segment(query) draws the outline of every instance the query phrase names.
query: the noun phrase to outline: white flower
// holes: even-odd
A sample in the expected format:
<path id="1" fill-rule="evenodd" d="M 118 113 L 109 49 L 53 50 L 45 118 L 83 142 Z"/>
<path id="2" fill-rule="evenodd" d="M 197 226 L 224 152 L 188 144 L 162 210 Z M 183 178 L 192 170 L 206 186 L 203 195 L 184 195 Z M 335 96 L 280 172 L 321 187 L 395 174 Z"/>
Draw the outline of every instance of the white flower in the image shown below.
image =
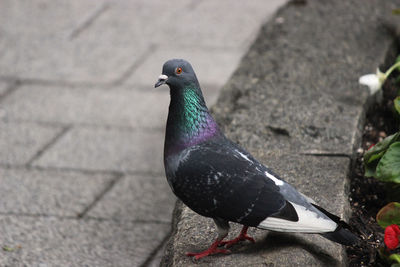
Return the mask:
<path id="1" fill-rule="evenodd" d="M 378 69 L 377 70 L 376 74 L 368 74 L 364 75 L 359 78 L 359 82 L 360 84 L 368 86 L 370 89 L 370 94 L 372 95 L 376 93 L 382 86 L 387 77 L 387 76 Z"/>

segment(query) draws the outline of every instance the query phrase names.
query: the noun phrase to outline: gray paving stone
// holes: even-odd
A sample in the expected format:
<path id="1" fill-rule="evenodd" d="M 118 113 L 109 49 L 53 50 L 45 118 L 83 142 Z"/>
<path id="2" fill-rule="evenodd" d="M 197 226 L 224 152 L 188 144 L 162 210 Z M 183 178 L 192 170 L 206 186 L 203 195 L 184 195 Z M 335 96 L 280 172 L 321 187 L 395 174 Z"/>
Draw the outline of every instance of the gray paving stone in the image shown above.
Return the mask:
<path id="1" fill-rule="evenodd" d="M 2 81 L 0 81 L 0 97 L 6 92 L 9 86 L 9 83 Z"/>
<path id="2" fill-rule="evenodd" d="M 77 124 L 81 123 L 86 124 L 120 126 L 160 128 L 165 126 L 168 111 L 169 99 L 169 91 L 164 88 L 157 90 L 151 84 L 141 88 L 116 88 L 111 90 L 80 87 L 74 88 L 35 86 L 29 85 L 18 89 L 6 98 L 1 105 L 6 112 L 8 120 L 25 120 L 32 121 L 53 122 L 69 124 Z"/>
<path id="3" fill-rule="evenodd" d="M 203 95 L 205 99 L 206 105 L 210 108 L 216 103 L 219 95 L 220 90 L 220 86 L 213 84 L 214 85 L 208 84 L 204 84 L 202 83 L 201 85 L 203 93 Z"/>
<path id="4" fill-rule="evenodd" d="M 225 48 L 232 47 L 241 47 L 246 49 L 248 44 L 252 41 L 258 31 L 259 26 L 280 6 L 287 2 L 284 0 L 275 0 L 266 2 L 261 0 L 248 2 L 223 0 L 224 1 L 202 1 L 197 3 L 178 15 L 174 13 L 170 14 L 166 23 L 159 29 L 158 34 L 153 37 L 160 43 L 176 44 L 178 46 L 200 46 Z M 196 54 L 195 49 L 192 53 Z"/>
<path id="5" fill-rule="evenodd" d="M 31 39 L 33 47 L 38 45 L 37 41 L 45 41 L 53 37 L 51 35 L 55 33 L 64 34 L 78 27 L 83 22 L 84 18 L 88 16 L 105 2 L 103 1 L 90 1 L 86 0 L 80 1 L 53 1 L 39 0 L 34 2 L 30 2 L 7 0 L 2 0 L 2 7 L 0 11 L 0 16 L 1 26 L 0 31 L 12 37 Z M 39 35 L 41 37 L 48 37 L 44 40 L 38 40 Z"/>
<path id="6" fill-rule="evenodd" d="M 194 1 L 174 0 L 166 2 L 155 0 L 150 0 L 145 2 L 139 1 L 130 1 L 119 0 L 115 1 L 108 1 L 107 4 L 109 8 L 100 16 L 96 20 L 81 38 L 91 39 L 95 37 L 99 41 L 109 43 L 111 40 L 113 44 L 120 45 L 126 45 L 136 49 L 139 43 L 146 43 L 146 45 L 157 44 L 159 43 L 158 35 L 162 34 L 163 28 L 167 22 L 170 26 L 173 21 L 167 21 L 172 17 L 178 16 L 179 14 L 184 13 L 186 9 L 192 5 Z M 119 49 L 121 47 L 115 47 Z"/>
<path id="7" fill-rule="evenodd" d="M 6 111 L 4 108 L 4 107 L 1 102 L 2 101 L 4 96 L 8 89 L 9 89 L 10 85 L 8 82 L 4 81 L 0 81 L 0 120 L 2 120 L 7 116 Z"/>
<path id="8" fill-rule="evenodd" d="M 80 169 L 97 170 L 134 171 L 138 171 L 145 172 L 150 171 L 159 173 L 163 172 L 162 157 L 164 133 L 153 131 L 144 132 L 142 131 L 134 131 L 118 129 L 96 128 L 76 128 L 71 130 L 65 135 L 39 158 L 32 165 L 47 167 L 48 166 L 53 167 L 76 168 Z"/>
<path id="9" fill-rule="evenodd" d="M 172 213 L 176 199 L 171 190 L 164 176 L 157 177 L 138 175 L 133 175 L 131 176 L 126 176 L 115 185 L 96 205 L 87 215 L 91 217 L 108 218 L 117 218 L 123 220 L 140 220 L 159 221 L 170 222 L 171 220 Z"/>
<path id="10" fill-rule="evenodd" d="M 0 46 L 1 50 L 8 52 L 0 54 L 0 75 L 15 76 L 33 79 L 60 80 L 71 82 L 110 82 L 119 78 L 147 49 L 148 43 L 136 35 L 114 35 L 112 31 L 113 27 L 101 28 L 92 27 L 103 14 L 97 16 L 93 23 L 88 24 L 86 29 L 77 37 L 72 38 L 71 34 L 85 24 L 95 12 L 106 13 L 111 9 L 106 7 L 103 1 L 73 1 L 59 5 L 57 3 L 44 1 L 40 3 L 33 4 L 13 3 L 16 1 L 9 1 L 4 4 L 0 31 L 3 37 Z"/>
<path id="11" fill-rule="evenodd" d="M 61 127 L 46 126 L 30 123 L 22 123 L 0 122 L 0 163 L 7 164 L 25 164 L 41 149 L 57 135 L 62 131 Z"/>
<path id="12" fill-rule="evenodd" d="M 0 245 L 15 249 L 11 251 L 0 250 L 0 266 L 140 266 L 147 258 L 150 252 L 157 247 L 169 231 L 171 225 L 148 223 L 144 224 L 124 222 L 88 220 L 78 220 L 37 217 L 24 217 L 0 216 Z"/>
<path id="13" fill-rule="evenodd" d="M 109 175 L 92 174 L 94 175 L 83 174 L 76 172 L 44 171 L 20 169 L 0 169 L 0 194 L 2 197 L 0 204 L 0 212 L 16 214 L 20 213 L 25 214 L 39 214 L 65 216 L 76 216 L 92 203 L 95 199 L 108 185 L 113 177 Z"/>
<path id="14" fill-rule="evenodd" d="M 354 142 L 357 138 L 354 131 L 348 130 L 358 128 L 360 116 L 364 113 L 364 104 L 368 97 L 368 91 L 356 84 L 352 90 L 335 95 L 320 91 L 316 88 L 309 90 L 289 85 L 283 90 L 270 84 L 251 84 L 252 88 L 248 94 L 237 101 L 237 111 L 233 114 L 226 113 L 231 121 L 230 125 L 225 127 L 225 131 L 232 139 L 240 142 L 244 146 L 257 148 L 258 151 L 266 151 L 278 153 L 285 151 L 292 151 L 297 153 L 338 154 L 352 155 Z M 264 125 L 254 130 L 254 122 L 258 125 Z M 243 127 L 243 131 L 236 131 L 237 127 Z M 252 109 L 256 102 L 258 109 Z M 289 95 L 286 90 L 290 91 Z"/>
<path id="15" fill-rule="evenodd" d="M 40 46 L 29 51 L 31 47 L 30 39 L 23 40 L 18 38 L 12 41 L 20 43 L 16 48 L 3 47 L 10 51 L 6 59 L 2 60 L 0 64 L 0 75 L 16 76 L 26 79 L 35 79 L 65 82 L 74 82 L 109 83 L 119 79 L 125 72 L 146 50 L 146 44 L 138 44 L 135 49 L 126 44 L 135 42 L 133 40 L 120 42 L 120 47 L 111 43 L 100 42 L 96 39 L 71 41 L 66 40 L 42 42 Z M 7 63 L 1 64 L 4 62 L 15 62 L 11 69 Z"/>
<path id="16" fill-rule="evenodd" d="M 149 263 L 148 266 L 149 267 L 160 267 L 160 264 L 162 260 L 164 253 L 164 249 L 165 251 L 166 244 L 164 244 L 162 248 L 160 248 L 156 254 Z"/>

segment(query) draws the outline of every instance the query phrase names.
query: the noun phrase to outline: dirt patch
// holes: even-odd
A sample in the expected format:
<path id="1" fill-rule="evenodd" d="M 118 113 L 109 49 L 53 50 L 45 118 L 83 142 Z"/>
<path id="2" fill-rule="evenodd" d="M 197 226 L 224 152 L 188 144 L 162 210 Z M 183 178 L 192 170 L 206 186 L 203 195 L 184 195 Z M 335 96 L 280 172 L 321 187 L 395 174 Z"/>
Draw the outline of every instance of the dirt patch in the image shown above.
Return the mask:
<path id="1" fill-rule="evenodd" d="M 397 93 L 400 88 L 399 83 L 394 83 L 398 77 L 387 80 L 383 87 L 383 98 L 381 102 L 373 105 L 368 112 L 363 134 L 362 145 L 357 154 L 351 179 L 351 185 L 350 202 L 352 209 L 352 216 L 349 223 L 359 233 L 363 240 L 358 246 L 348 248 L 347 253 L 350 266 L 386 266 L 385 262 L 381 260 L 378 253 L 378 249 L 383 246 L 384 231 L 377 223 L 375 218 L 378 211 L 390 201 L 394 201 L 393 196 L 389 196 L 387 189 L 390 185 L 381 182 L 374 178 L 364 177 L 364 169 L 362 160 L 363 154 L 369 148 L 387 136 L 392 134 L 398 131 L 399 120 L 398 120 L 393 107 L 393 100 L 397 95 Z"/>

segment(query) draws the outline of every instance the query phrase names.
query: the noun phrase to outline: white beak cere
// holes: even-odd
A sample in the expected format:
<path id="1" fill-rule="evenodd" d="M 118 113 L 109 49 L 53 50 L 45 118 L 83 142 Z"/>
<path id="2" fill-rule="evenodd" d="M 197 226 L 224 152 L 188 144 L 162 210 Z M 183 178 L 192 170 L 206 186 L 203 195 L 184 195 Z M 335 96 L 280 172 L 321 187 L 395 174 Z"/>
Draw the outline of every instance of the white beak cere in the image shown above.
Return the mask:
<path id="1" fill-rule="evenodd" d="M 159 87 L 160 85 L 165 84 L 166 80 L 167 82 L 168 76 L 163 74 L 158 77 L 158 81 L 156 82 L 155 87 Z"/>
<path id="2" fill-rule="evenodd" d="M 158 79 L 160 80 L 164 80 L 168 79 L 168 76 L 163 74 L 159 76 Z"/>

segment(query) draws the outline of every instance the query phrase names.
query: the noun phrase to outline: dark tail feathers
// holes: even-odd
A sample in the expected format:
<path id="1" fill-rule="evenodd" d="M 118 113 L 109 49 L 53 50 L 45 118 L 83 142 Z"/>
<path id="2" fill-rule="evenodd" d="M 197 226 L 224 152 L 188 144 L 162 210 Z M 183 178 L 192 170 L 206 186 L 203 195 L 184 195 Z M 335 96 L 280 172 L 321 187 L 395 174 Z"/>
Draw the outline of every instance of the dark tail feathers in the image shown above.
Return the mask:
<path id="1" fill-rule="evenodd" d="M 321 234 L 324 237 L 332 241 L 343 245 L 350 246 L 358 244 L 360 240 L 358 237 L 347 229 L 339 225 L 334 232 L 332 232 Z"/>
<path id="2" fill-rule="evenodd" d="M 334 232 L 332 232 L 321 234 L 324 237 L 334 242 L 344 245 L 349 246 L 358 244 L 360 240 L 359 237 L 352 233 L 351 228 L 347 223 L 343 221 L 337 216 L 330 213 L 324 209 L 318 206 L 313 204 L 313 206 L 319 210 L 327 216 L 338 224 L 338 226 Z"/>

